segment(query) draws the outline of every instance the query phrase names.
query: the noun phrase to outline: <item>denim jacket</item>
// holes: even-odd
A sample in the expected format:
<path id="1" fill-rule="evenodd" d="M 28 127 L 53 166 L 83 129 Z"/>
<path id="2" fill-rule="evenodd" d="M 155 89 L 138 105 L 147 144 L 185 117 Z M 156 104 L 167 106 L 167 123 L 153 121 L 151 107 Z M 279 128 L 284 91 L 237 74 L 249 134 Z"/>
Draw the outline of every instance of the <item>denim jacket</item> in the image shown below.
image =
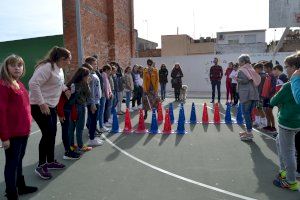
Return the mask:
<path id="1" fill-rule="evenodd" d="M 93 105 L 101 103 L 100 102 L 100 98 L 102 97 L 102 93 L 101 88 L 100 81 L 98 77 L 95 72 L 92 72 L 90 76 L 91 78 L 91 80 L 89 84 L 90 88 L 90 90 L 91 94 L 87 104 L 89 105 Z"/>

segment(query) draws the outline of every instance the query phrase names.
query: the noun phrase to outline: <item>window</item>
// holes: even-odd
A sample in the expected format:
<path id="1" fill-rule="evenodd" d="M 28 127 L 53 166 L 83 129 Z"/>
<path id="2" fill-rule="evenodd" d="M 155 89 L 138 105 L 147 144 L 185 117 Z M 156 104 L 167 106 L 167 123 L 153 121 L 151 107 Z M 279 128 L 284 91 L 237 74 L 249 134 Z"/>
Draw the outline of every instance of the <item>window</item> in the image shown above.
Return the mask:
<path id="1" fill-rule="evenodd" d="M 252 35 L 244 35 L 244 42 L 247 43 L 256 43 L 256 35 L 254 34 L 250 34 Z"/>
<path id="2" fill-rule="evenodd" d="M 239 35 L 229 35 L 228 38 L 228 44 L 239 44 Z"/>

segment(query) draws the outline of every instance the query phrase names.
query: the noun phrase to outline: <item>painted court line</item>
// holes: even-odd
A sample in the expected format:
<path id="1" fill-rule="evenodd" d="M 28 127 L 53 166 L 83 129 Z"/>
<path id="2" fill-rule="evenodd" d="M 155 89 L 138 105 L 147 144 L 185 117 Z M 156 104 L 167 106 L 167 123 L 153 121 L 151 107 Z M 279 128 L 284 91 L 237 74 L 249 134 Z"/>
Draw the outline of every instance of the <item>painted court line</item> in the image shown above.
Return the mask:
<path id="1" fill-rule="evenodd" d="M 261 135 L 263 135 L 269 138 L 270 139 L 274 140 L 275 141 L 277 140 L 271 136 L 268 135 L 254 128 L 252 128 L 254 131 Z M 221 112 L 219 113 L 225 117 L 225 114 Z M 206 107 L 210 108 L 208 109 L 215 110 L 209 106 Z M 230 118 L 233 120 L 234 120 L 234 118 Z"/>
<path id="2" fill-rule="evenodd" d="M 151 164 L 136 157 L 127 152 L 116 145 L 111 141 L 103 134 L 102 137 L 112 146 L 119 151 L 125 155 L 138 162 L 146 166 L 164 174 L 168 175 L 186 182 L 190 183 L 206 188 L 210 190 L 228 195 L 234 197 L 241 199 L 248 200 L 256 200 L 256 199 L 238 194 L 231 192 L 218 188 L 202 183 L 196 181 L 182 176 L 176 174 L 160 168 Z"/>

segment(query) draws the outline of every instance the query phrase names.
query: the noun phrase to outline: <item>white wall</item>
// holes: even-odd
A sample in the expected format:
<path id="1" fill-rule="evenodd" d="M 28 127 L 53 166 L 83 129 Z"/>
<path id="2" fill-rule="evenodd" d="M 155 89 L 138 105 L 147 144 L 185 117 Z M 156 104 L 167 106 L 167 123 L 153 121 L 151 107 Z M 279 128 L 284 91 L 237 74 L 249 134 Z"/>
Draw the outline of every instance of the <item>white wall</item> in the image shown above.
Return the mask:
<path id="1" fill-rule="evenodd" d="M 249 32 L 245 31 L 246 32 L 239 32 L 233 33 L 235 32 L 225 33 L 217 33 L 218 38 L 217 43 L 218 44 L 228 44 L 229 35 L 230 36 L 235 36 L 239 39 L 239 43 L 241 44 L 245 43 L 244 38 L 245 35 L 256 35 L 256 43 L 265 43 L 265 31 L 261 31 L 251 32 L 253 31 Z M 219 40 L 219 35 L 222 34 L 224 39 L 225 40 Z"/>
<path id="2" fill-rule="evenodd" d="M 209 78 L 209 70 L 212 65 L 212 61 L 214 57 L 218 57 L 220 62 L 219 64 L 223 67 L 224 74 L 229 62 L 237 62 L 237 59 L 240 54 L 231 54 L 217 55 L 211 54 L 209 55 L 202 55 L 184 56 L 162 57 L 156 57 L 152 58 L 155 63 L 157 68 L 160 68 L 161 64 L 165 63 L 169 71 L 169 82 L 167 85 L 167 91 L 173 90 L 170 83 L 170 77 L 171 71 L 174 65 L 174 63 L 179 62 L 182 68 L 184 76 L 183 80 L 183 84 L 188 85 L 189 91 L 200 92 L 211 92 L 211 86 Z M 265 53 L 258 54 L 250 54 L 251 62 L 257 62 L 261 60 L 272 60 L 272 55 Z M 146 60 L 149 58 L 132 58 L 131 61 L 132 65 L 136 64 L 146 66 Z M 292 53 L 278 53 L 275 60 L 279 61 L 283 66 L 283 61 L 286 57 Z M 225 79 L 223 76 L 222 82 L 223 80 L 222 87 L 222 91 L 225 91 Z"/>

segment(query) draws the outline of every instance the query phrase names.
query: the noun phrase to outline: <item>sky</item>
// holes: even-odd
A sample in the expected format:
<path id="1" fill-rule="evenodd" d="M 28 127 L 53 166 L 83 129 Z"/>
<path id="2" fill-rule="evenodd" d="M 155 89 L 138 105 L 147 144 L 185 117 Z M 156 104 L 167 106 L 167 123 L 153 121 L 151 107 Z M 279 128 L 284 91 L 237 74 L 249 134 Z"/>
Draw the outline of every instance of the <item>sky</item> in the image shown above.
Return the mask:
<path id="1" fill-rule="evenodd" d="M 161 35 L 169 35 L 177 33 L 177 27 L 180 34 L 187 34 L 196 39 L 203 37 L 215 37 L 217 32 L 244 30 L 267 29 L 266 38 L 267 42 L 276 39 L 280 39 L 283 29 L 268 29 L 269 17 L 269 0 L 150 0 L 134 0 L 134 23 L 140 37 L 156 42 L 160 45 Z M 5 41 L 61 34 L 63 33 L 62 10 L 61 0 L 0 0 L 0 41 Z"/>

